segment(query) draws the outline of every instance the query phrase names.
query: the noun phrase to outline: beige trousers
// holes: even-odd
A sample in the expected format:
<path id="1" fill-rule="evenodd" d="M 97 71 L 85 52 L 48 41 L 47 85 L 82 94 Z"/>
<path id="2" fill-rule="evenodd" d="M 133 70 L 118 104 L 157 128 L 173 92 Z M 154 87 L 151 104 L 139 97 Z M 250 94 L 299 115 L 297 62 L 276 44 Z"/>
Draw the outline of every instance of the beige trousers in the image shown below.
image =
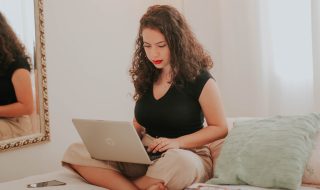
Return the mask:
<path id="1" fill-rule="evenodd" d="M 4 140 L 12 138 L 14 138 L 31 134 L 33 133 L 32 126 L 32 124 L 30 116 L 26 115 L 24 116 L 18 117 L 4 118 L 0 118 L 0 140 Z"/>
<path id="2" fill-rule="evenodd" d="M 156 160 L 150 165 L 109 161 L 93 160 L 85 147 L 82 143 L 73 143 L 66 151 L 62 161 L 63 165 L 68 167 L 69 164 L 110 169 L 121 173 L 128 178 L 131 179 L 137 178 L 145 175 L 157 179 L 163 180 L 169 190 L 181 190 L 193 183 L 200 182 L 204 182 L 212 177 L 212 161 L 209 148 L 205 146 L 188 150 L 184 149 L 170 149 L 164 153 L 160 158 Z M 145 135 L 142 140 L 143 144 L 147 146 L 154 138 L 148 135 Z"/>

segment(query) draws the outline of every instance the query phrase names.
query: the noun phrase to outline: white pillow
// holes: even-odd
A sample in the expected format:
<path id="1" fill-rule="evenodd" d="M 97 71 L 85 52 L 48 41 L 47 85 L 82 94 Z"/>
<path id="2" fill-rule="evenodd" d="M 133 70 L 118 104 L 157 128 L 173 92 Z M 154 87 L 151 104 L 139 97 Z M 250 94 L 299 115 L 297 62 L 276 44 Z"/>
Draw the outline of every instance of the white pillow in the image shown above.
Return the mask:
<path id="1" fill-rule="evenodd" d="M 229 130 L 230 131 L 234 126 L 234 122 L 237 121 L 242 121 L 255 119 L 259 119 L 259 117 L 229 117 L 225 120 L 227 120 L 227 125 L 229 126 L 227 126 Z"/>
<path id="2" fill-rule="evenodd" d="M 317 185 L 320 186 L 320 133 L 316 136 L 314 148 L 312 152 L 309 160 L 306 165 L 302 181 L 302 183 L 307 184 Z"/>

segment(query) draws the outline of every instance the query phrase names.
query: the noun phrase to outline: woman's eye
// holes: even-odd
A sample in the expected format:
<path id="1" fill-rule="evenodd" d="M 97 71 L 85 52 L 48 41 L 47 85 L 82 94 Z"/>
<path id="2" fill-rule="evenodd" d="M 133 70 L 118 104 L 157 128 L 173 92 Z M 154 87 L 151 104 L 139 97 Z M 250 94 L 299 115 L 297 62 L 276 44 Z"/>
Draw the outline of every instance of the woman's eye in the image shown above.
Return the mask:
<path id="1" fill-rule="evenodd" d="M 162 48 L 166 46 L 167 45 L 159 45 L 158 47 Z"/>
<path id="2" fill-rule="evenodd" d="M 146 48 L 150 48 L 151 46 L 144 45 L 143 47 Z"/>

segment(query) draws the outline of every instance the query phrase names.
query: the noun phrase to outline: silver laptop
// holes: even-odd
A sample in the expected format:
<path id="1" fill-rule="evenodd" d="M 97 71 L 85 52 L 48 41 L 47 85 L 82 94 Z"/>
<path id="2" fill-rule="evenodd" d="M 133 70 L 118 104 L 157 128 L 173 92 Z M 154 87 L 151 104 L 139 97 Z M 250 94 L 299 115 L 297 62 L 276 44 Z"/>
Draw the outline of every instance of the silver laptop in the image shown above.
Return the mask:
<path id="1" fill-rule="evenodd" d="M 133 163 L 151 164 L 153 159 L 160 157 L 159 153 L 156 155 L 149 155 L 142 143 L 134 127 L 130 122 L 116 121 L 95 120 L 89 119 L 72 119 L 73 123 L 92 158 L 100 160 L 108 160 Z"/>

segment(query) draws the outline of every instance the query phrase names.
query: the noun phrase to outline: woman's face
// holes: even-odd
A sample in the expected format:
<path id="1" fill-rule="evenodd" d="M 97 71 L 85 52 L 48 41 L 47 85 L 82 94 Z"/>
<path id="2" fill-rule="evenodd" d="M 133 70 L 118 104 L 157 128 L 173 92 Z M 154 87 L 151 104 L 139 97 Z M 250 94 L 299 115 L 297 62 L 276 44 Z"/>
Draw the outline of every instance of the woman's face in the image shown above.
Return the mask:
<path id="1" fill-rule="evenodd" d="M 163 69 L 169 71 L 170 71 L 171 67 L 170 66 L 170 51 L 167 43 L 164 36 L 160 31 L 148 28 L 146 28 L 142 30 L 142 34 L 143 42 L 144 49 L 148 58 L 153 64 L 157 69 Z"/>

